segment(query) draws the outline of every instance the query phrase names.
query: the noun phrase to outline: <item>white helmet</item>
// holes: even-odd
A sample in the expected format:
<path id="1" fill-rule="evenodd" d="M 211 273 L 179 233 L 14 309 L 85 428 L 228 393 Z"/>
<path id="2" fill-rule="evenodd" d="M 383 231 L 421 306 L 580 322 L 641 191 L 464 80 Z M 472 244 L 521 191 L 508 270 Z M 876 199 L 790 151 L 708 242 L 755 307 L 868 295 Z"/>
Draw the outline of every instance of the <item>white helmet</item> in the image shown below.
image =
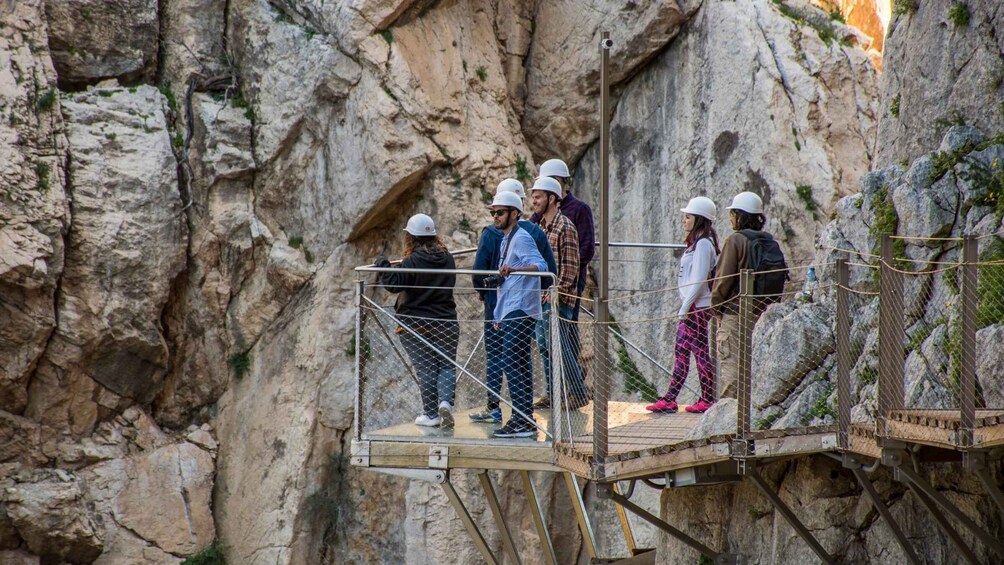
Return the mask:
<path id="1" fill-rule="evenodd" d="M 416 214 L 409 219 L 406 228 L 403 230 L 416 237 L 427 236 L 436 236 L 436 228 L 434 222 L 430 216 L 423 214 Z"/>
<path id="2" fill-rule="evenodd" d="M 521 182 L 512 178 L 507 178 L 497 185 L 496 194 L 504 192 L 511 192 L 516 194 L 521 198 L 525 198 L 526 196 L 525 188 Z"/>
<path id="3" fill-rule="evenodd" d="M 561 197 L 561 184 L 556 180 L 548 176 L 541 176 L 536 178 L 530 192 L 538 190 L 550 192 L 558 196 L 559 200 Z"/>
<path id="4" fill-rule="evenodd" d="M 680 210 L 684 213 L 703 217 L 714 222 L 716 214 L 716 205 L 711 199 L 703 196 L 699 196 L 691 199 L 686 207 Z"/>
<path id="5" fill-rule="evenodd" d="M 763 203 L 761 197 L 754 193 L 746 191 L 738 194 L 733 198 L 731 205 L 727 207 L 729 210 L 736 209 L 752 214 L 763 214 Z"/>
<path id="6" fill-rule="evenodd" d="M 521 212 L 523 211 L 523 200 L 516 194 L 512 192 L 498 192 L 494 197 L 491 206 L 505 206 L 514 208 Z"/>
<path id="7" fill-rule="evenodd" d="M 543 177 L 561 177 L 566 178 L 570 177 L 569 170 L 565 162 L 559 159 L 551 159 L 544 162 L 541 166 L 538 174 Z"/>

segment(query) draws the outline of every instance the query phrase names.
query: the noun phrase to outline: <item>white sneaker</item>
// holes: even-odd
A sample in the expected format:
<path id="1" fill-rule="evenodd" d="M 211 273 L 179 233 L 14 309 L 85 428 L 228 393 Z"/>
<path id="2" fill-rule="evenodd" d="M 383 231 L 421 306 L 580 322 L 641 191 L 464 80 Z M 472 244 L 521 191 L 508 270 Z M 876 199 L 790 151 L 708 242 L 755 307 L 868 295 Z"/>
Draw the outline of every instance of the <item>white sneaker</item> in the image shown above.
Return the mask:
<path id="1" fill-rule="evenodd" d="M 449 402 L 444 401 L 440 403 L 438 410 L 439 418 L 441 420 L 440 427 L 445 428 L 454 428 L 454 418 L 452 414 L 453 407 Z"/>
<path id="2" fill-rule="evenodd" d="M 415 425 L 422 426 L 432 427 L 436 427 L 440 426 L 442 422 L 442 418 L 438 417 L 431 418 L 423 414 L 416 418 Z"/>

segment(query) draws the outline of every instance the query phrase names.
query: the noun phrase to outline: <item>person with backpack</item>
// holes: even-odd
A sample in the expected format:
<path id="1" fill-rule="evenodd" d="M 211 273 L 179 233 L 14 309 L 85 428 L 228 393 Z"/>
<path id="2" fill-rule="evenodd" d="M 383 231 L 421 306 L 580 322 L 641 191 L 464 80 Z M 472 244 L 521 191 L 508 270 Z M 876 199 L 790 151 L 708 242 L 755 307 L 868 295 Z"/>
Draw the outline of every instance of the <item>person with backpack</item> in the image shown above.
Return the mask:
<path id="1" fill-rule="evenodd" d="M 424 214 L 416 214 L 409 219 L 405 228 L 404 257 L 400 267 L 406 269 L 432 269 L 445 271 L 441 273 L 416 273 L 388 271 L 381 272 L 378 279 L 388 292 L 399 294 L 394 308 L 401 325 L 397 330 L 401 343 L 415 368 L 419 381 L 422 412 L 415 420 L 417 426 L 452 428 L 454 423 L 453 415 L 456 375 L 455 360 L 459 342 L 459 327 L 454 296 L 455 276 L 455 261 L 437 234 L 436 226 L 432 218 Z M 391 267 L 391 262 L 382 256 L 375 260 L 374 265 L 383 268 Z"/>
<path id="2" fill-rule="evenodd" d="M 498 282 L 487 275 L 472 275 L 473 285 L 478 291 L 480 300 L 484 303 L 484 343 L 486 359 L 486 371 L 487 401 L 484 409 L 468 415 L 473 422 L 499 424 L 502 420 L 502 415 L 499 405 L 504 372 L 503 339 L 501 329 L 496 329 L 493 319 L 493 314 L 497 301 L 496 286 L 487 285 L 485 281 Z M 476 253 L 473 270 L 494 270 L 499 263 L 503 232 L 492 224 L 483 228 Z M 526 220 L 520 219 L 517 224 L 530 235 L 546 264 L 549 272 L 557 274 L 557 265 L 546 234 L 536 225 Z M 517 179 L 507 178 L 497 185 L 496 195 L 507 192 L 515 193 L 520 199 L 525 199 L 525 188 Z M 541 286 L 543 290 L 548 289 L 552 281 L 549 277 L 542 277 Z"/>
<path id="3" fill-rule="evenodd" d="M 697 403 L 686 407 L 686 411 L 692 413 L 703 413 L 714 404 L 716 397 L 715 368 L 709 353 L 708 327 L 711 316 L 711 289 L 709 283 L 714 275 L 719 249 L 717 234 L 713 226 L 717 208 L 712 200 L 706 197 L 694 197 L 683 210 L 683 227 L 687 233 L 685 241 L 687 247 L 681 259 L 678 277 L 678 290 L 681 300 L 675 347 L 675 362 L 673 374 L 666 394 L 655 403 L 645 408 L 651 412 L 675 412 L 679 409 L 676 400 L 689 372 L 691 353 L 695 357 L 700 381 L 701 395 Z"/>
<path id="4" fill-rule="evenodd" d="M 754 323 L 769 303 L 777 301 L 784 290 L 784 284 L 787 279 L 787 266 L 778 244 L 769 233 L 761 231 L 765 222 L 762 199 L 756 194 L 748 191 L 737 194 L 729 207 L 731 227 L 735 231 L 723 243 L 715 275 L 716 279 L 711 292 L 711 302 L 718 318 L 717 348 L 719 361 L 720 398 L 736 398 L 738 375 L 739 313 L 740 271 L 748 269 L 754 271 L 753 295 L 764 297 L 755 300 L 752 314 Z"/>

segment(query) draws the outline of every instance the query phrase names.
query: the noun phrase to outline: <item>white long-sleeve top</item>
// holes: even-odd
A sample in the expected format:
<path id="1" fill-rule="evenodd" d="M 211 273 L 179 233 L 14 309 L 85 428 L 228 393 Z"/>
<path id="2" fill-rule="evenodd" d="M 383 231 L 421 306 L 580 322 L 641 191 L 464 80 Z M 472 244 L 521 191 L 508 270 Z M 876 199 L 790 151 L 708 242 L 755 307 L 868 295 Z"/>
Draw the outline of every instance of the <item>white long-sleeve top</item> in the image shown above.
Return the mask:
<path id="1" fill-rule="evenodd" d="M 702 238 L 684 253 L 680 261 L 680 268 L 678 276 L 678 284 L 681 301 L 679 315 L 683 316 L 690 310 L 691 306 L 696 305 L 698 309 L 710 307 L 711 303 L 711 293 L 708 282 L 717 263 L 717 254 L 710 239 Z"/>

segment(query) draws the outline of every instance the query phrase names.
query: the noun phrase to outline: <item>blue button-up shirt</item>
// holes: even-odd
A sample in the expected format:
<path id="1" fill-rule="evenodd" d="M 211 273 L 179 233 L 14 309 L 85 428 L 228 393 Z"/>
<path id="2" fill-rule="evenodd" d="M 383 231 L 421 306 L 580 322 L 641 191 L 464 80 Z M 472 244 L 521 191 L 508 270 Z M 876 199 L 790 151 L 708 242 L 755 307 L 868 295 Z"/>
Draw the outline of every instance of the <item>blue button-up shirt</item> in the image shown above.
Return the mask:
<path id="1" fill-rule="evenodd" d="M 529 276 L 513 273 L 506 277 L 498 290 L 498 300 L 494 312 L 495 321 L 501 321 L 510 313 L 520 310 L 535 319 L 540 319 L 541 315 L 540 276 Z M 517 226 L 514 231 L 503 239 L 500 250 L 499 269 L 503 263 L 515 268 L 535 266 L 539 272 L 547 271 L 547 265 L 537 248 L 533 238 L 523 229 Z"/>
<path id="2" fill-rule="evenodd" d="M 477 270 L 492 270 L 497 268 L 500 258 L 500 247 L 504 236 L 502 231 L 489 224 L 482 232 L 473 268 Z M 547 270 L 552 273 L 557 274 L 557 267 L 554 256 L 546 235 L 540 227 L 525 220 L 519 220 L 518 225 L 529 233 L 534 240 L 537 248 L 548 266 Z M 484 275 L 475 275 L 472 277 L 474 286 L 483 295 L 488 313 L 493 313 L 497 302 L 497 294 L 495 289 L 485 289 L 483 285 Z M 543 289 L 549 281 L 546 278 L 541 280 Z"/>

